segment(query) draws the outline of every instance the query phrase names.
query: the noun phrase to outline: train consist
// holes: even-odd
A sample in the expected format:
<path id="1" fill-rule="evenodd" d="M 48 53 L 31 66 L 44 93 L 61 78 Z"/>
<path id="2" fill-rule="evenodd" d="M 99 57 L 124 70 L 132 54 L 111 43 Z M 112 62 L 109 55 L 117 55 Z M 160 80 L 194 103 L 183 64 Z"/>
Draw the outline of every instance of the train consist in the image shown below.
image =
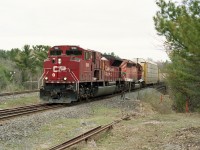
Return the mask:
<path id="1" fill-rule="evenodd" d="M 71 102 L 98 96 L 111 94 L 128 90 L 132 90 L 132 89 L 150 84 L 155 84 L 160 82 L 160 78 L 158 66 L 156 64 L 144 61 L 140 59 L 133 61 L 125 59 L 121 59 L 110 55 L 104 55 L 97 51 L 92 50 L 84 49 L 78 46 L 64 45 L 66 46 L 55 46 L 49 49 L 48 58 L 44 62 L 44 71 L 42 77 L 42 85 L 40 91 L 40 97 L 44 102 L 51 103 L 71 103 Z"/>

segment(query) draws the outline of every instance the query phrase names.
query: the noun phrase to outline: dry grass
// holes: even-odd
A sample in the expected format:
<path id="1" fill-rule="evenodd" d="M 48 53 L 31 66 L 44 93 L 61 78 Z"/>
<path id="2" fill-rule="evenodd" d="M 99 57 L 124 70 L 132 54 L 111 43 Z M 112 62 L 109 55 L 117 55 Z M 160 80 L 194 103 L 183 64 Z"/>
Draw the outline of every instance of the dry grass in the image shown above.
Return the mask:
<path id="1" fill-rule="evenodd" d="M 152 150 L 169 149 L 187 149 L 196 150 L 200 149 L 200 140 L 199 142 L 200 136 L 199 134 L 200 130 L 200 114 L 174 114 L 176 113 L 168 114 L 161 114 L 157 113 L 151 114 L 147 114 L 145 109 L 149 110 L 149 106 L 144 105 L 143 108 L 144 112 L 137 115 L 131 117 L 131 120 L 123 121 L 113 127 L 115 128 L 109 132 L 104 134 L 104 137 L 99 138 L 97 141 L 93 141 L 92 147 L 90 144 L 85 145 L 82 149 L 87 150 L 145 150 L 149 150 L 154 149 Z"/>
<path id="2" fill-rule="evenodd" d="M 147 103 L 151 105 L 153 110 L 159 113 L 164 114 L 168 114 L 173 113 L 172 108 L 172 103 L 173 103 L 171 99 L 170 99 L 168 95 L 163 95 L 163 94 L 159 92 L 154 89 L 146 89 L 148 90 L 144 90 L 140 92 L 140 97 L 139 97 L 141 101 Z"/>

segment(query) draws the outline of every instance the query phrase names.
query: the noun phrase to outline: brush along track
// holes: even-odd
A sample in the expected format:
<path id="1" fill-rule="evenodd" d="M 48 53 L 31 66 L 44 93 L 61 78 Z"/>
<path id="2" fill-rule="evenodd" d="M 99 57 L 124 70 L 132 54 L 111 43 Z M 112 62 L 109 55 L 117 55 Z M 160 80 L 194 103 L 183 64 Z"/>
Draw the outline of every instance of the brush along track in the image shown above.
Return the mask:
<path id="1" fill-rule="evenodd" d="M 54 105 L 56 104 L 40 104 L 36 105 L 32 105 L 21 107 L 14 108 L 10 109 L 6 109 L 0 110 L 0 120 L 10 119 L 11 118 L 23 115 L 25 115 L 38 112 L 51 109 L 59 108 L 64 107 L 64 105 L 58 104 Z"/>
<path id="2" fill-rule="evenodd" d="M 37 88 L 36 90 L 32 90 L 22 91 L 8 92 L 4 93 L 0 93 L 0 97 L 14 95 L 16 95 L 30 93 L 39 92 L 39 91 Z"/>

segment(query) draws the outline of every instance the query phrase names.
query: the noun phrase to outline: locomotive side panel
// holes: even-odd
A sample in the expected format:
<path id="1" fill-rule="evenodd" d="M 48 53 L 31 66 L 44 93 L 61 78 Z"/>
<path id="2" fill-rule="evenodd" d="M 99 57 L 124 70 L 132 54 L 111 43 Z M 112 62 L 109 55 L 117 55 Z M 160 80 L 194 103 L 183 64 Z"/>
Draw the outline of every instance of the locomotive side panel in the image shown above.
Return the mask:
<path id="1" fill-rule="evenodd" d="M 80 64 L 80 69 L 79 73 L 80 77 L 80 82 L 91 82 L 93 78 L 93 72 L 92 59 L 92 55 L 91 51 L 86 50 L 88 51 L 83 50 L 83 58 L 79 64 Z"/>
<path id="2" fill-rule="evenodd" d="M 122 76 L 125 81 L 136 82 L 138 79 L 138 71 L 137 66 L 134 62 L 127 60 L 124 59 L 120 67 L 121 67 L 122 72 Z"/>
<path id="3" fill-rule="evenodd" d="M 111 66 L 109 61 L 107 60 L 101 60 L 102 62 L 102 66 L 101 70 L 102 68 L 103 80 L 106 81 L 115 81 L 119 80 L 119 69 L 120 68 Z"/>

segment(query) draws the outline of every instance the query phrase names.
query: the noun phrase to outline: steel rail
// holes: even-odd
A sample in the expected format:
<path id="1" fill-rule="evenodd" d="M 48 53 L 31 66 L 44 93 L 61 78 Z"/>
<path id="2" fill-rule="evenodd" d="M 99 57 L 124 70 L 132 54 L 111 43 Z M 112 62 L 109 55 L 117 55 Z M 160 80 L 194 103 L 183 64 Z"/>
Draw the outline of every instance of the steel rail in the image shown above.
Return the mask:
<path id="1" fill-rule="evenodd" d="M 118 122 L 114 122 L 112 123 L 111 123 L 107 125 L 103 126 L 99 126 L 88 131 L 76 137 L 65 142 L 54 147 L 48 150 L 62 150 L 74 145 L 82 141 L 86 141 L 89 138 L 105 130 L 112 128 L 112 126 L 116 123 Z"/>
<path id="2" fill-rule="evenodd" d="M 50 106 L 46 105 L 39 105 L 37 106 L 20 108 L 19 109 L 15 108 L 17 109 L 13 109 L 2 111 L 0 112 L 0 116 L 5 115 L 17 113 L 22 112 L 33 110 L 38 110 L 44 108 L 53 107 L 49 105 Z"/>
<path id="3" fill-rule="evenodd" d="M 19 111 L 16 107 L 13 111 L 11 108 L 9 112 L 8 108 L 5 112 L 3 111 L 0 112 L 0 120 L 10 119 L 11 118 L 24 115 L 30 114 L 38 112 L 47 110 L 51 109 L 64 107 L 64 105 L 42 105 L 38 106 L 40 105 L 35 105 L 35 107 L 26 107 L 23 109 L 20 108 Z"/>
<path id="4" fill-rule="evenodd" d="M 3 112 L 8 112 L 22 109 L 30 108 L 35 107 L 39 107 L 47 105 L 48 104 L 37 104 L 33 105 L 29 105 L 25 106 L 17 107 L 6 109 L 2 109 L 1 108 L 0 113 Z"/>

